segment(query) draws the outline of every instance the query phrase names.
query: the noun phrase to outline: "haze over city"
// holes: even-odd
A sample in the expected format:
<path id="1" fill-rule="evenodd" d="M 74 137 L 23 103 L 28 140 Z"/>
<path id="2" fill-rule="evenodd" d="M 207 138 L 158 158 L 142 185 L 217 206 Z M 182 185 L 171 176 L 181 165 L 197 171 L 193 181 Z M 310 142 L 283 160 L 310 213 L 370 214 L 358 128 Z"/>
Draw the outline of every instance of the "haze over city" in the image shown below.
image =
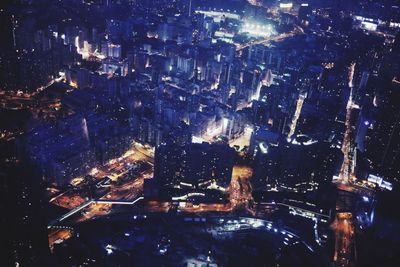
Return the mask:
<path id="1" fill-rule="evenodd" d="M 400 189 L 400 3 L 396 0 L 115 0 L 5 0 L 0 5 L 0 177 L 2 225 L 1 266 L 127 266 L 248 267 L 252 266 L 301 267 L 400 267 Z"/>

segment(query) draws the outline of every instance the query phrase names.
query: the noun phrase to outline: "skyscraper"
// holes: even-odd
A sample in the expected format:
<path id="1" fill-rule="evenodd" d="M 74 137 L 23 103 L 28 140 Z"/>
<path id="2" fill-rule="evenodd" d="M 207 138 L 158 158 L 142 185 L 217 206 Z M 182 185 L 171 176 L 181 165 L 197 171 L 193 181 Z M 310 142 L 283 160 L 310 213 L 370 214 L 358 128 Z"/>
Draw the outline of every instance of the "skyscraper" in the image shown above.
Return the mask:
<path id="1" fill-rule="evenodd" d="M 214 182 L 221 186 L 227 187 L 230 182 L 234 160 L 234 150 L 227 145 L 221 144 L 213 144 L 205 143 L 197 144 L 192 143 L 184 146 L 179 146 L 172 144 L 162 145 L 156 148 L 155 163 L 155 179 L 159 180 L 160 184 L 168 186 L 178 185 L 182 183 L 194 189 L 207 187 L 210 183 Z"/>

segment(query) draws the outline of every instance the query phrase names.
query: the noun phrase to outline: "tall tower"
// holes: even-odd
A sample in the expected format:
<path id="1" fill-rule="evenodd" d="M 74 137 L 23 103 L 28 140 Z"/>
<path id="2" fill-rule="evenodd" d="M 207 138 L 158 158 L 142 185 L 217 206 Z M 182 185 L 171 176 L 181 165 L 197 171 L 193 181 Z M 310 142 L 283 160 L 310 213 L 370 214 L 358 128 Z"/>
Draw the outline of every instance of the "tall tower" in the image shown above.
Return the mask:
<path id="1" fill-rule="evenodd" d="M 12 29 L 13 45 L 14 49 L 16 49 L 16 44 L 17 46 L 16 39 L 16 29 L 18 25 L 18 23 L 14 15 L 11 16 L 12 25 Z"/>
<path id="2" fill-rule="evenodd" d="M 83 132 L 83 137 L 85 140 L 85 142 L 89 143 L 89 136 L 87 124 L 86 118 L 82 118 L 81 124 L 82 134 Z"/>

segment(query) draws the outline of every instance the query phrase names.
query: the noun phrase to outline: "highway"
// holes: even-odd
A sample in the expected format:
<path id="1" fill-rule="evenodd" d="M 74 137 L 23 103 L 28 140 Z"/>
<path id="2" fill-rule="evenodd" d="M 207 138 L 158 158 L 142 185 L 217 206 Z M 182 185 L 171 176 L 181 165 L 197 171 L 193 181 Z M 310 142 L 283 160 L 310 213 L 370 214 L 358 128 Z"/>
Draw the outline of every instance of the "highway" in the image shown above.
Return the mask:
<path id="1" fill-rule="evenodd" d="M 353 254 L 352 252 L 354 248 L 354 229 L 353 218 L 352 213 L 348 212 L 341 212 L 337 214 L 335 220 L 333 224 L 333 228 L 335 232 L 335 237 L 336 243 L 335 241 L 334 261 L 336 265 L 342 267 L 346 267 L 351 265 L 353 260 Z"/>
<path id="2" fill-rule="evenodd" d="M 84 183 L 84 177 L 77 177 L 73 179 L 74 187 L 63 192 L 58 192 L 58 195 L 49 200 L 51 203 L 71 210 L 53 221 L 49 225 L 49 241 L 51 249 L 54 244 L 62 242 L 72 236 L 71 232 L 64 229 L 55 229 L 50 226 L 61 224 L 82 222 L 111 213 L 113 208 L 118 205 L 133 205 L 142 198 L 144 179 L 151 178 L 153 175 L 154 152 L 152 147 L 134 143 L 130 149 L 121 157 L 111 160 L 106 164 L 93 169 L 88 174 L 99 180 L 107 176 L 112 180 L 109 191 L 97 199 L 92 199 L 88 194 L 89 190 L 85 189 L 88 186 Z M 130 177 L 132 168 L 136 167 L 139 168 L 144 165 L 143 169 L 138 170 L 133 177 Z"/>
<path id="3" fill-rule="evenodd" d="M 63 228 L 59 229 L 51 229 L 49 232 L 48 239 L 50 250 L 53 250 L 55 244 L 59 244 L 73 236 L 73 231 L 69 229 Z"/>
<path id="4" fill-rule="evenodd" d="M 353 217 L 352 213 L 339 211 L 338 209 L 336 218 L 332 226 L 335 232 L 335 248 L 333 261 L 334 260 L 336 266 L 344 267 L 351 266 L 354 262 L 355 257 L 354 252 L 354 233 L 355 229 L 352 221 Z M 355 63 L 353 63 L 349 66 L 348 73 L 348 85 L 350 89 L 349 98 L 346 107 L 346 111 L 345 130 L 342 147 L 343 156 L 344 156 L 338 179 L 334 181 L 339 189 L 342 187 L 346 187 L 348 191 L 353 191 L 352 183 L 354 175 L 351 171 L 351 152 L 351 116 L 354 105 L 352 96 L 354 83 Z M 342 200 L 338 199 L 338 203 Z"/>
<path id="5" fill-rule="evenodd" d="M 62 106 L 60 98 L 55 97 L 49 98 L 45 95 L 40 93 L 45 91 L 57 82 L 61 82 L 64 78 L 62 75 L 61 77 L 55 78 L 51 80 L 45 85 L 39 87 L 35 90 L 31 92 L 13 91 L 0 91 L 0 107 L 10 110 L 19 110 L 28 109 L 32 114 L 34 118 L 39 119 L 46 121 L 51 121 L 55 119 L 60 116 L 62 110 Z M 17 132 L 13 133 L 0 134 L 0 138 L 8 140 L 14 138 L 18 135 L 23 133 Z"/>
<path id="6" fill-rule="evenodd" d="M 304 33 L 303 29 L 301 27 L 297 26 L 295 26 L 295 29 L 288 33 L 283 33 L 273 36 L 266 37 L 260 40 L 254 41 L 249 42 L 244 44 L 238 45 L 237 44 L 236 50 L 237 52 L 242 50 L 253 45 L 259 45 L 257 44 L 267 45 L 271 42 L 280 42 L 288 38 L 290 38 L 298 34 Z"/>
<path id="7" fill-rule="evenodd" d="M 297 122 L 300 116 L 304 101 L 305 97 L 303 94 L 299 94 L 299 97 L 296 104 L 296 108 L 295 113 L 292 120 L 290 127 L 290 131 L 287 138 L 289 141 L 295 132 L 297 124 Z"/>
<path id="8" fill-rule="evenodd" d="M 345 130 L 343 141 L 342 150 L 344 157 L 343 163 L 339 175 L 339 182 L 347 184 L 351 176 L 350 169 L 351 164 L 350 160 L 351 138 L 351 116 L 354 105 L 352 96 L 353 92 L 353 81 L 354 77 L 355 63 L 352 63 L 349 68 L 349 78 L 348 76 L 349 81 L 348 83 L 350 90 L 349 98 L 346 107 Z"/>
<path id="9" fill-rule="evenodd" d="M 243 208 L 252 214 L 255 214 L 251 207 L 253 201 L 251 184 L 250 183 L 250 178 L 252 177 L 253 171 L 250 167 L 244 166 L 235 165 L 233 169 L 232 174 L 231 183 L 229 189 L 229 195 L 230 205 L 232 209 Z"/>
<path id="10" fill-rule="evenodd" d="M 75 215 L 80 211 L 82 215 L 77 217 L 68 223 L 76 223 L 85 221 L 93 218 L 97 216 L 103 216 L 109 214 L 113 205 L 133 205 L 144 199 L 141 195 L 132 201 L 102 200 L 91 200 L 73 209 L 52 222 L 50 224 L 48 227 L 49 232 L 48 237 L 50 249 L 53 249 L 54 245 L 62 242 L 68 239 L 73 236 L 73 229 L 70 227 L 60 227 L 56 225 L 59 224 L 63 221 Z"/>
<path id="11" fill-rule="evenodd" d="M 253 132 L 253 128 L 249 127 L 245 127 L 244 132 L 240 135 L 236 137 L 229 140 L 229 145 L 232 147 L 238 146 L 239 148 L 239 150 L 242 150 L 244 148 L 249 146 L 250 144 L 251 136 Z"/>
<path id="12" fill-rule="evenodd" d="M 92 169 L 88 174 L 98 180 L 108 176 L 111 180 L 110 191 L 100 198 L 106 200 L 131 200 L 142 194 L 144 179 L 151 178 L 153 175 L 153 148 L 134 143 L 129 150 L 120 157 L 109 161 L 109 162 L 104 165 Z M 73 189 L 66 190 L 50 200 L 51 203 L 65 208 L 72 209 L 88 201 L 91 197 L 86 189 L 85 178 L 83 176 L 72 179 Z M 138 169 L 136 172 L 134 168 Z"/>

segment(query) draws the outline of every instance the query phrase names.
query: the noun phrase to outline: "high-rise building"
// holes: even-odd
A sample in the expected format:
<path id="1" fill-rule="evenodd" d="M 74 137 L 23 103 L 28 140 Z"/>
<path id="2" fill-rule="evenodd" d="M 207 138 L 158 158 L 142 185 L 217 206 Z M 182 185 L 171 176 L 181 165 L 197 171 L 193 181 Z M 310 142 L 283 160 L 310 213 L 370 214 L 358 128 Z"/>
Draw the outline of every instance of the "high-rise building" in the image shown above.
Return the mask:
<path id="1" fill-rule="evenodd" d="M 399 85 L 392 83 L 385 86 L 385 95 L 379 96 L 380 100 L 376 108 L 373 127 L 368 128 L 367 134 L 368 138 L 365 141 L 365 155 L 368 161 L 370 162 L 369 167 L 370 172 L 377 173 L 389 180 L 396 183 L 400 182 L 399 178 L 400 172 L 400 114 L 400 109 L 398 104 L 400 100 L 400 89 Z"/>
<path id="2" fill-rule="evenodd" d="M 183 184 L 193 189 L 198 189 L 205 188 L 209 185 L 214 182 L 221 186 L 226 187 L 230 182 L 234 160 L 234 150 L 227 145 L 223 144 L 193 143 L 183 146 L 184 147 L 171 144 L 162 145 L 156 148 L 155 163 L 155 178 L 159 181 L 161 185 L 167 186 L 171 186 Z"/>
<path id="3" fill-rule="evenodd" d="M 278 146 L 270 145 L 265 141 L 259 141 L 256 136 L 254 140 L 258 145 L 254 178 L 252 181 L 254 190 L 269 190 L 276 187 L 279 191 L 305 192 L 315 190 L 318 186 L 319 182 L 330 182 L 337 169 L 340 165 L 342 158 L 342 152 L 337 148 L 331 148 L 329 143 L 322 143 L 312 142 L 308 137 L 304 136 L 298 137 L 296 144 L 281 144 Z"/>

